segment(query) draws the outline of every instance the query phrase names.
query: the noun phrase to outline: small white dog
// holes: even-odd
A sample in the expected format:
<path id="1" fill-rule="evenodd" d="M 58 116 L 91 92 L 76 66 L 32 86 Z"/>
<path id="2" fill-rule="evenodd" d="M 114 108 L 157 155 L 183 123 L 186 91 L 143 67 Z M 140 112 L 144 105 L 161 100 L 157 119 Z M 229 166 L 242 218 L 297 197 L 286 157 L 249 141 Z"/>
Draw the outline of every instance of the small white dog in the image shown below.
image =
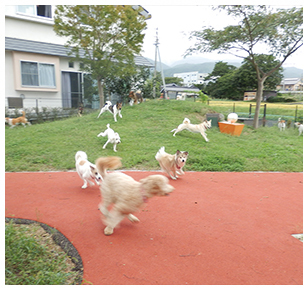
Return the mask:
<path id="1" fill-rule="evenodd" d="M 171 130 L 171 132 L 175 131 L 173 135 L 174 137 L 175 135 L 175 134 L 185 129 L 191 132 L 196 133 L 200 133 L 204 138 L 206 142 L 209 142 L 205 132 L 207 129 L 211 128 L 211 120 L 207 121 L 208 120 L 204 120 L 202 123 L 195 125 L 197 124 L 191 124 L 189 119 L 187 118 L 185 118 L 182 124 L 181 124 L 175 129 Z"/>
<path id="2" fill-rule="evenodd" d="M 107 142 L 104 144 L 103 149 L 105 149 L 108 143 L 112 143 L 113 144 L 113 148 L 114 152 L 117 152 L 116 147 L 117 144 L 121 142 L 119 134 L 112 129 L 110 128 L 110 124 L 107 124 L 107 129 L 103 132 L 100 133 L 96 136 L 98 137 L 102 136 L 103 137 L 107 136 L 108 138 Z"/>
<path id="3" fill-rule="evenodd" d="M 285 120 L 281 120 L 281 118 L 278 118 L 278 129 L 279 127 L 280 131 L 285 130 L 286 124 L 285 125 Z"/>
<path id="4" fill-rule="evenodd" d="M 160 175 L 151 175 L 139 181 L 141 182 L 135 181 L 132 177 L 120 172 L 107 173 L 107 169 L 114 169 L 121 166 L 121 162 L 119 157 L 103 157 L 96 160 L 96 165 L 103 178 L 100 188 L 101 192 L 101 201 L 99 205 L 99 209 L 106 219 L 104 221 L 107 226 L 104 230 L 104 235 L 111 235 L 113 232 L 115 227 L 126 217 L 132 222 L 139 222 L 139 219 L 132 214 L 138 210 L 148 199 L 154 196 L 165 196 L 174 190 L 174 187 L 169 184 L 167 177 Z M 112 209 L 109 208 L 113 205 Z"/>
<path id="5" fill-rule="evenodd" d="M 157 153 L 156 152 L 155 159 L 158 161 L 161 168 L 164 171 L 173 179 L 175 180 L 177 179 L 177 175 L 183 175 L 184 173 L 182 169 L 184 166 L 186 162 L 188 156 L 188 152 L 186 151 L 181 151 L 177 150 L 176 154 L 172 155 L 165 152 L 165 147 L 161 147 Z"/>
<path id="6" fill-rule="evenodd" d="M 106 101 L 105 105 L 102 108 L 97 118 L 99 118 L 102 113 L 106 111 L 109 111 L 114 117 L 114 121 L 117 122 L 117 117 L 116 119 L 117 114 L 122 118 L 121 110 L 122 108 L 122 104 L 121 102 L 117 102 L 114 106 L 110 101 Z"/>
<path id="7" fill-rule="evenodd" d="M 95 184 L 89 180 L 94 179 L 97 184 L 99 184 L 102 180 L 101 176 L 96 168 L 96 166 L 88 161 L 86 153 L 82 151 L 78 151 L 75 155 L 76 166 L 76 170 L 81 179 L 85 182 L 84 183 L 82 187 L 83 189 L 87 188 L 87 183 L 91 184 L 89 185 L 93 185 Z"/>
<path id="8" fill-rule="evenodd" d="M 294 124 L 298 129 L 299 133 L 299 137 L 303 132 L 303 124 L 299 123 L 300 122 L 295 122 Z"/>

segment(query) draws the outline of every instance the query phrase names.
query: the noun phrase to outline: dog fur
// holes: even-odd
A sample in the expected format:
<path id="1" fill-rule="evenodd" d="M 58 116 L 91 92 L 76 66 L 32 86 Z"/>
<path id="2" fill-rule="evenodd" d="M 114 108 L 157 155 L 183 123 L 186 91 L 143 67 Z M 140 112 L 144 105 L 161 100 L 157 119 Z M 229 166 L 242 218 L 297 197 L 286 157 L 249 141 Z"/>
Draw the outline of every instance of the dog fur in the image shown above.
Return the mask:
<path id="1" fill-rule="evenodd" d="M 104 144 L 103 149 L 105 149 L 108 143 L 112 143 L 113 144 L 113 148 L 114 152 L 117 152 L 116 147 L 117 144 L 121 142 L 119 134 L 112 129 L 110 128 L 110 124 L 107 124 L 107 129 L 103 132 L 100 133 L 96 136 L 98 137 L 102 136 L 103 137 L 107 136 L 108 138 L 107 142 Z"/>
<path id="2" fill-rule="evenodd" d="M 89 185 L 94 185 L 94 183 L 89 180 L 94 179 L 98 185 L 102 180 L 101 176 L 96 168 L 96 166 L 88 161 L 86 153 L 82 151 L 78 151 L 75 155 L 76 166 L 76 170 L 81 179 L 85 182 L 84 183 L 82 187 L 83 189 L 87 188 L 87 183 L 91 184 Z"/>
<path id="3" fill-rule="evenodd" d="M 278 129 L 279 127 L 280 131 L 285 130 L 286 124 L 285 125 L 285 120 L 281 120 L 281 118 L 278 118 Z"/>
<path id="4" fill-rule="evenodd" d="M 10 117 L 5 118 L 5 122 L 9 124 L 10 126 L 10 128 L 14 128 L 16 125 L 21 124 L 25 127 L 26 124 L 31 125 L 31 124 L 27 119 L 25 116 L 25 112 L 23 110 L 22 112 L 23 116 L 16 118 L 8 118 Z"/>
<path id="5" fill-rule="evenodd" d="M 183 175 L 184 173 L 182 169 L 184 166 L 186 162 L 188 156 L 188 152 L 186 151 L 181 151 L 177 150 L 176 154 L 172 155 L 165 152 L 165 147 L 161 147 L 155 156 L 155 158 L 159 163 L 160 166 L 162 170 L 168 174 L 172 179 L 176 180 L 178 176 L 176 175 Z"/>
<path id="6" fill-rule="evenodd" d="M 168 182 L 168 178 L 161 175 L 151 175 L 143 179 L 138 182 L 131 177 L 121 172 L 117 172 L 107 173 L 107 169 L 114 169 L 121 166 L 121 162 L 119 157 L 103 157 L 96 160 L 96 165 L 103 178 L 103 181 L 100 186 L 101 196 L 101 201 L 99 205 L 99 209 L 105 218 L 104 221 L 106 225 L 104 232 L 105 235 L 110 235 L 114 232 L 114 228 L 126 217 L 132 222 L 139 222 L 139 219 L 132 214 L 138 210 L 148 199 L 154 196 L 166 196 L 175 189 Z M 112 209 L 108 210 L 111 205 Z"/>
<path id="7" fill-rule="evenodd" d="M 130 105 L 141 103 L 143 102 L 143 98 L 140 90 L 139 90 L 135 92 L 134 91 L 130 91 L 129 96 L 130 99 L 131 97 Z"/>
<path id="8" fill-rule="evenodd" d="M 202 123 L 195 125 L 197 124 L 191 124 L 189 119 L 187 118 L 185 118 L 182 124 L 181 124 L 175 129 L 171 130 L 171 132 L 175 131 L 174 132 L 173 136 L 177 135 L 175 134 L 185 129 L 191 132 L 196 133 L 200 133 L 204 138 L 206 142 L 210 142 L 209 141 L 205 132 L 207 129 L 211 128 L 211 120 L 207 121 L 208 120 L 204 120 Z"/>
<path id="9" fill-rule="evenodd" d="M 108 100 L 102 108 L 97 118 L 99 118 L 102 113 L 106 111 L 109 111 L 114 117 L 114 121 L 117 122 L 117 117 L 116 119 L 117 114 L 122 118 L 121 110 L 122 108 L 122 102 L 118 102 L 114 105 L 109 101 Z"/>
<path id="10" fill-rule="evenodd" d="M 303 132 L 303 124 L 299 123 L 300 122 L 295 122 L 294 124 L 298 129 L 299 133 L 299 137 Z"/>

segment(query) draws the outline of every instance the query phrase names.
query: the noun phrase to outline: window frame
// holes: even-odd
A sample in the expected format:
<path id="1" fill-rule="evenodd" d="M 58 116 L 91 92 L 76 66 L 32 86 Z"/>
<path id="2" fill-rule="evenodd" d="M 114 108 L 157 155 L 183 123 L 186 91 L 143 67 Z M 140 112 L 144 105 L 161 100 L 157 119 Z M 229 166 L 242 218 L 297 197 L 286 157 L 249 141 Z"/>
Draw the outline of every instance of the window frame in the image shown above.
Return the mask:
<path id="1" fill-rule="evenodd" d="M 56 82 L 56 67 L 54 63 L 41 62 L 37 61 L 29 60 L 20 60 L 20 69 L 21 83 L 21 87 L 30 88 L 43 88 L 54 89 L 57 87 Z M 37 69 L 38 85 L 24 84 L 23 83 L 23 78 L 24 72 L 23 74 L 22 64 L 25 63 L 34 63 L 37 65 Z M 42 85 L 41 82 L 42 75 L 40 75 L 40 71 L 39 66 L 42 65 L 49 65 L 53 67 L 53 72 L 52 70 L 53 76 L 53 82 L 55 82 L 51 85 Z"/>

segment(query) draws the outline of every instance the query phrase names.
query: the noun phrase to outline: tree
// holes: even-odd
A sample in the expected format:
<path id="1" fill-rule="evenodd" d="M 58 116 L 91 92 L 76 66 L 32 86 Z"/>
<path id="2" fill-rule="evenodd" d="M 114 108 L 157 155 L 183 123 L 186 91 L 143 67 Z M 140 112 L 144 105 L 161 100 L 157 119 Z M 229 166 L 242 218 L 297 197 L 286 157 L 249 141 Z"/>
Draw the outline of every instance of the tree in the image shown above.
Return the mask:
<path id="1" fill-rule="evenodd" d="M 245 58 L 251 63 L 256 72 L 257 83 L 256 108 L 253 124 L 254 128 L 258 128 L 258 120 L 264 85 L 265 80 L 274 72 L 281 67 L 287 58 L 303 46 L 303 8 L 279 9 L 275 11 L 266 6 L 238 5 L 230 6 L 226 5 L 218 6 L 219 11 L 225 10 L 227 14 L 240 19 L 238 25 L 231 25 L 226 27 L 222 30 L 215 30 L 212 28 L 206 28 L 201 31 L 193 31 L 189 38 L 196 38 L 196 44 L 188 49 L 186 54 L 190 54 L 194 52 L 208 52 L 217 51 L 220 53 L 230 53 L 238 57 Z M 261 63 L 256 58 L 257 49 L 260 48 L 260 44 L 266 44 L 269 54 L 280 60 L 275 66 L 268 68 L 264 71 L 261 67 Z"/>
<path id="2" fill-rule="evenodd" d="M 165 77 L 165 84 L 171 84 L 173 83 L 180 86 L 184 85 L 183 84 L 183 79 L 178 77 Z"/>
<path id="3" fill-rule="evenodd" d="M 252 64 L 248 59 L 244 59 L 241 66 L 237 71 L 238 85 L 242 91 L 254 89 L 258 89 L 258 84 L 255 70 Z M 280 63 L 278 59 L 277 61 L 274 56 L 263 54 L 255 55 L 255 58 L 259 64 L 262 71 L 267 71 L 276 66 Z M 264 82 L 264 89 L 271 90 L 276 90 L 276 86 L 280 84 L 283 77 L 283 69 L 284 68 L 280 67 L 272 73 Z"/>
<path id="4" fill-rule="evenodd" d="M 120 77 L 127 74 L 127 71 L 133 69 L 134 55 L 140 53 L 144 37 L 143 31 L 146 27 L 145 18 L 130 6 L 116 5 L 58 5 L 55 11 L 55 19 L 54 30 L 59 36 L 68 37 L 66 46 L 71 47 L 71 54 L 74 59 L 80 61 L 84 64 L 84 71 L 91 73 L 97 81 L 101 108 L 104 104 L 104 83 L 109 78 L 116 77 Z"/>

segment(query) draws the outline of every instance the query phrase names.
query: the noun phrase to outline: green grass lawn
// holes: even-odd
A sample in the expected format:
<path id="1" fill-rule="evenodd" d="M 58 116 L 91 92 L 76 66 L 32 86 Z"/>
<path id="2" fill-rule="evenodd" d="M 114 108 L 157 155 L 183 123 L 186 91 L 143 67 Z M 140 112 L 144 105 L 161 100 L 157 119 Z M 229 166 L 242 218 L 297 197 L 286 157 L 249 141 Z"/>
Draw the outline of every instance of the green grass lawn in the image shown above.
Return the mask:
<path id="1" fill-rule="evenodd" d="M 123 119 L 119 118 L 116 124 L 111 114 L 106 112 L 97 120 L 98 112 L 87 114 L 80 118 L 74 117 L 67 119 L 33 125 L 27 128 L 19 127 L 5 129 L 5 171 L 39 171 L 62 170 L 75 170 L 75 154 L 79 149 L 86 152 L 89 160 L 93 162 L 100 156 L 116 155 L 122 158 L 123 169 L 159 170 L 159 166 L 155 158 L 155 154 L 161 146 L 165 146 L 166 152 L 174 154 L 177 149 L 189 151 L 188 161 L 184 169 L 192 171 L 275 171 L 298 172 L 303 171 L 303 136 L 298 137 L 298 131 L 292 128 L 280 132 L 277 127 L 260 127 L 257 131 L 246 125 L 240 137 L 232 136 L 220 133 L 219 128 L 215 127 L 206 132 L 210 142 L 206 143 L 201 135 L 183 131 L 173 137 L 170 131 L 175 128 L 187 117 L 194 123 L 200 123 L 208 112 L 220 112 L 218 107 L 197 102 L 168 100 L 152 100 L 132 107 L 127 105 L 122 108 Z M 102 147 L 108 138 L 97 137 L 97 134 L 105 130 L 107 122 L 121 137 L 121 143 L 117 146 L 118 152 L 113 152 L 111 143 L 104 151 Z M 278 112 L 283 115 L 283 108 L 277 108 Z"/>

